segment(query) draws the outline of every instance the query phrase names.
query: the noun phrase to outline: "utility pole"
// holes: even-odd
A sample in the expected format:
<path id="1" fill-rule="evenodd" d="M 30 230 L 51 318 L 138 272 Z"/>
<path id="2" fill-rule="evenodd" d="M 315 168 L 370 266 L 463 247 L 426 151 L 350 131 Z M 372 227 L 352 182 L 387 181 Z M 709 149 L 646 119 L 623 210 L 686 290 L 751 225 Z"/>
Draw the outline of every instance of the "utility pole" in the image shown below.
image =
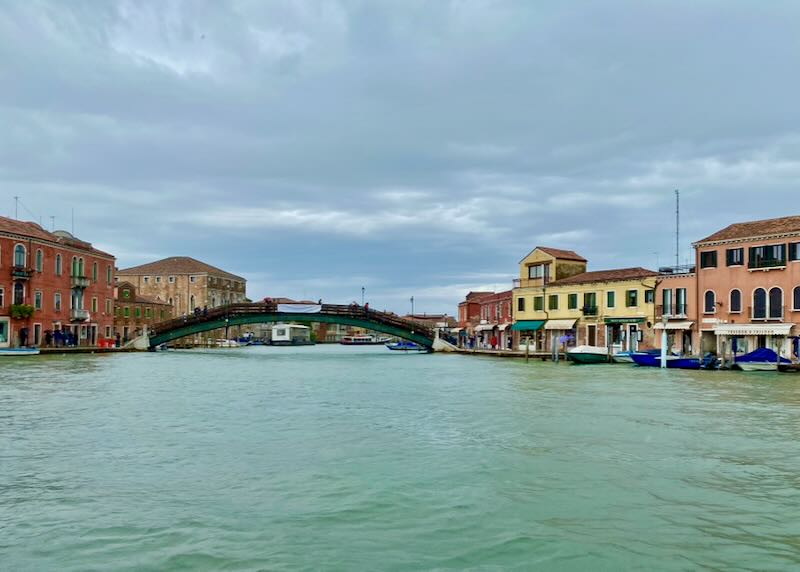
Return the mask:
<path id="1" fill-rule="evenodd" d="M 19 217 L 18 216 L 19 198 L 21 198 L 18 196 L 14 196 L 15 204 L 15 218 L 17 221 Z"/>
<path id="2" fill-rule="evenodd" d="M 676 201 L 676 249 L 675 253 L 676 259 L 676 267 L 680 265 L 679 259 L 680 247 L 680 191 L 676 189 L 675 191 Z"/>
<path id="3" fill-rule="evenodd" d="M 414 296 L 411 296 L 410 300 L 411 306 L 411 316 L 413 319 L 415 311 L 414 309 L 414 305 L 415 299 L 414 301 Z"/>

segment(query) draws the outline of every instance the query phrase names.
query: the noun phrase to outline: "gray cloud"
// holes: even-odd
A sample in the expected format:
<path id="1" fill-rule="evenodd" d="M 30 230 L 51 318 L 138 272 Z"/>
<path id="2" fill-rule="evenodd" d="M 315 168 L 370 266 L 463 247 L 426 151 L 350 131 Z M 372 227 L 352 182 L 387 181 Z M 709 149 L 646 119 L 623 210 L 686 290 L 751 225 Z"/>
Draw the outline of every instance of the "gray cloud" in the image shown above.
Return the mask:
<path id="1" fill-rule="evenodd" d="M 292 295 L 350 301 L 367 285 L 375 306 L 403 309 L 412 294 L 423 311 L 451 311 L 462 292 L 474 287 L 508 287 L 519 259 L 538 243 L 577 249 L 595 268 L 655 264 L 672 258 L 672 189 L 684 191 L 685 258 L 691 241 L 733 221 L 784 215 L 791 210 L 800 164 L 800 112 L 797 108 L 800 6 L 790 2 L 705 1 L 516 2 L 495 0 L 376 2 L 372 1 L 92 2 L 0 2 L 0 214 L 10 214 L 17 194 L 33 212 L 66 228 L 74 206 L 78 234 L 117 254 L 122 267 L 173 254 L 190 254 L 250 277 L 251 295 Z"/>

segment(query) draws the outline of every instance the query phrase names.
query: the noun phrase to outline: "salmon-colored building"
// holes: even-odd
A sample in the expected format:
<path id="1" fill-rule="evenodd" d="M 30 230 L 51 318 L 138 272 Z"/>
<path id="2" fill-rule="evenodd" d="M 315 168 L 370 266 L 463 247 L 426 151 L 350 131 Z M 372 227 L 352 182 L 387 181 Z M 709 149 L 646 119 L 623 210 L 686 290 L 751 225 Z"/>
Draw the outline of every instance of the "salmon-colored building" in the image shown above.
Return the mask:
<path id="1" fill-rule="evenodd" d="M 697 318 L 701 352 L 716 352 L 719 356 L 728 358 L 764 347 L 771 348 L 786 357 L 797 357 L 800 316 L 800 215 L 773 219 L 733 224 L 695 243 L 697 267 L 696 282 Z"/>
<path id="2" fill-rule="evenodd" d="M 690 266 L 662 268 L 656 288 L 656 322 L 654 326 L 655 335 L 654 346 L 660 348 L 663 331 L 667 329 L 669 351 L 684 355 L 690 355 L 699 353 L 697 289 L 697 278 L 695 265 Z"/>

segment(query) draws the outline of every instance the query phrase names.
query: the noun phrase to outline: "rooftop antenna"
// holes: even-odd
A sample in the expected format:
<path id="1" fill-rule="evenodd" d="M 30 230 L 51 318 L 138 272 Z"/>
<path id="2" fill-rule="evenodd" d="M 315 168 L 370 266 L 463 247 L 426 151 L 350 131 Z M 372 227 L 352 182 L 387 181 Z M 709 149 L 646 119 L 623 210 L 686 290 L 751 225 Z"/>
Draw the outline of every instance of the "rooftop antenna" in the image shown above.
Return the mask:
<path id="1" fill-rule="evenodd" d="M 19 217 L 18 216 L 19 198 L 21 198 L 18 196 L 14 196 L 15 204 L 15 218 L 17 221 Z"/>
<path id="2" fill-rule="evenodd" d="M 53 215 L 52 214 L 49 218 L 51 219 L 51 232 L 54 232 L 55 228 L 55 218 L 57 218 Z"/>
<path id="3" fill-rule="evenodd" d="M 74 211 L 74 207 L 72 207 L 71 212 L 71 233 L 74 237 L 75 236 L 75 232 Z"/>
<path id="4" fill-rule="evenodd" d="M 676 189 L 675 191 L 676 203 L 676 262 L 676 266 L 680 266 L 679 258 L 680 254 L 680 191 Z"/>

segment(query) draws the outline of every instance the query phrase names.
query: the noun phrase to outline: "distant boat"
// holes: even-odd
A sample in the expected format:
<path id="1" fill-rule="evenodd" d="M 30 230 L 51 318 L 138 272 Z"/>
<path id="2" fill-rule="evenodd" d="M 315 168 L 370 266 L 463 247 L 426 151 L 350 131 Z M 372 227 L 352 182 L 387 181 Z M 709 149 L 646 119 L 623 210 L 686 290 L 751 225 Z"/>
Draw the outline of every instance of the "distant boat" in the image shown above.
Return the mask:
<path id="1" fill-rule="evenodd" d="M 417 352 L 428 352 L 429 349 L 413 342 L 407 341 L 400 341 L 398 342 L 390 343 L 386 343 L 385 346 L 390 350 L 394 351 Z"/>
<path id="2" fill-rule="evenodd" d="M 0 356 L 15 357 L 24 356 L 39 355 L 40 353 L 39 348 L 29 348 L 21 347 L 19 348 L 0 348 Z"/>
<path id="3" fill-rule="evenodd" d="M 585 346 L 578 346 L 567 351 L 567 359 L 577 364 L 589 364 L 608 363 L 608 357 L 609 355 L 608 348 L 595 346 L 583 345 Z"/>
<path id="4" fill-rule="evenodd" d="M 790 360 L 779 356 L 776 352 L 768 348 L 759 348 L 752 352 L 735 358 L 734 365 L 744 371 L 776 371 L 779 360 L 781 364 L 791 364 Z"/>
<path id="5" fill-rule="evenodd" d="M 236 348 L 241 347 L 238 341 L 234 340 L 222 339 L 215 340 L 216 347 L 223 348 Z"/>
<path id="6" fill-rule="evenodd" d="M 666 355 L 666 367 L 676 369 L 687 369 L 696 370 L 701 368 L 701 359 L 696 357 L 683 357 L 671 355 Z M 632 358 L 635 363 L 640 366 L 651 367 L 661 367 L 661 358 L 660 354 L 639 352 L 632 354 Z"/>
<path id="7" fill-rule="evenodd" d="M 341 339 L 340 344 L 343 345 L 356 345 L 360 346 L 371 345 L 383 345 L 390 341 L 390 338 L 384 337 L 379 338 L 373 335 L 356 335 L 352 336 L 346 336 Z"/>

